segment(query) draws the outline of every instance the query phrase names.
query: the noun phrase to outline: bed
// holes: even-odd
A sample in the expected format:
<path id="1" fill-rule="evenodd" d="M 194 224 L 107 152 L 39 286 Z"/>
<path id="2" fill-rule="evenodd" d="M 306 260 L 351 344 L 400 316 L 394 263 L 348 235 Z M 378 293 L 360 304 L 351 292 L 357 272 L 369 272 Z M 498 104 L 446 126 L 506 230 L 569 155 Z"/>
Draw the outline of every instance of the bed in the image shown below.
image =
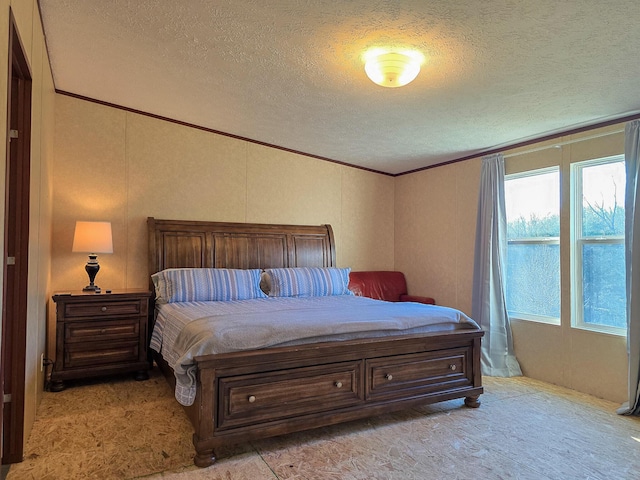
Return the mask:
<path id="1" fill-rule="evenodd" d="M 242 350 L 224 349 L 215 354 L 198 348 L 189 358 L 190 399 L 182 402 L 193 426 L 194 463 L 201 468 L 215 463 L 215 450 L 222 446 L 340 423 L 414 406 L 461 398 L 468 407 L 478 407 L 482 389 L 480 363 L 480 343 L 484 332 L 460 312 L 444 310 L 444 314 L 456 316 L 464 324 L 452 327 L 422 326 L 384 335 L 312 336 L 310 340 L 297 342 L 287 338 L 276 343 Z M 148 221 L 149 255 L 149 272 L 156 279 L 168 269 L 205 269 L 217 273 L 227 269 L 276 272 L 289 270 L 338 271 L 332 227 L 228 223 L 197 221 L 161 220 L 150 217 Z M 355 303 L 363 304 L 368 316 L 383 315 L 386 302 L 351 297 L 346 293 L 333 299 L 313 298 L 304 300 L 312 309 L 329 311 L 324 302 L 345 303 L 345 314 L 330 309 L 337 325 L 342 323 L 342 315 L 348 315 Z M 154 359 L 178 394 L 185 374 L 176 362 L 154 351 Z M 242 314 L 233 318 L 262 320 L 260 312 L 275 309 L 278 301 L 287 306 L 298 300 L 266 297 L 235 302 L 246 306 L 258 302 L 258 313 Z M 199 309 L 210 306 L 177 302 L 171 305 L 179 310 Z M 295 325 L 295 315 L 308 315 L 292 308 L 287 325 Z M 150 320 L 150 332 L 162 330 L 160 323 L 155 326 L 157 312 Z M 443 308 L 416 304 L 407 308 Z"/>

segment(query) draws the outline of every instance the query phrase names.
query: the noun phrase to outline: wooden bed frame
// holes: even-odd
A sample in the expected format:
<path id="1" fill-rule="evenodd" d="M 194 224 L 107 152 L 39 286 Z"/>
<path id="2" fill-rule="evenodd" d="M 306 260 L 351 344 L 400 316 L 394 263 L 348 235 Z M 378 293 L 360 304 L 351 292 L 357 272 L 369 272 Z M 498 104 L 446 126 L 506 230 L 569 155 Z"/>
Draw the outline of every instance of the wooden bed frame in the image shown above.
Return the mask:
<path id="1" fill-rule="evenodd" d="M 194 405 L 185 408 L 195 430 L 193 441 L 196 452 L 194 463 L 202 468 L 211 465 L 216 461 L 214 450 L 222 445 L 237 443 L 359 419 L 409 407 L 460 398 L 470 407 L 479 407 L 478 397 L 483 393 L 480 364 L 481 330 L 472 329 L 404 336 L 311 344 L 197 357 L 197 391 Z M 169 268 L 187 267 L 254 268 L 312 266 L 335 267 L 335 246 L 331 226 L 299 226 L 160 220 L 149 217 L 148 221 L 150 274 Z M 158 355 L 154 358 L 174 387 L 176 379 L 165 361 Z"/>

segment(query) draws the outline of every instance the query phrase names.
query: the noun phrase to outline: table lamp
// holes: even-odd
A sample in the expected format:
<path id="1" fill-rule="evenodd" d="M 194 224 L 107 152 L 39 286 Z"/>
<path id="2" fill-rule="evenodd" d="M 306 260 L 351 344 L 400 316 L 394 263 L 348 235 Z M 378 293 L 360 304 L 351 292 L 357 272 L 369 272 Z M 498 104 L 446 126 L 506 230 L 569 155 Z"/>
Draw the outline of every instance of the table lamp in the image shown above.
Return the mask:
<path id="1" fill-rule="evenodd" d="M 76 221 L 72 252 L 80 252 L 89 253 L 89 259 L 85 267 L 85 269 L 89 277 L 89 284 L 82 291 L 98 291 L 101 289 L 93 283 L 100 268 L 97 258 L 97 253 L 113 253 L 111 222 Z"/>

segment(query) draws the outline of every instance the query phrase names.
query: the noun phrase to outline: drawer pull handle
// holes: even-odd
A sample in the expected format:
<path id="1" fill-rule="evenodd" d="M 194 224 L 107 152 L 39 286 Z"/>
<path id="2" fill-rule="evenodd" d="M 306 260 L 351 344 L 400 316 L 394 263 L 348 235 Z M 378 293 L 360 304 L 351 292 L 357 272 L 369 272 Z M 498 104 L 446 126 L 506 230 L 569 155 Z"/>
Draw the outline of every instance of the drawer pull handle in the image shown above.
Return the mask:
<path id="1" fill-rule="evenodd" d="M 108 311 L 107 310 L 107 308 L 108 307 L 105 306 L 101 307 L 101 311 L 104 312 Z"/>
<path id="2" fill-rule="evenodd" d="M 450 370 L 455 371 L 457 368 L 458 367 L 454 364 L 450 364 L 449 367 Z"/>
<path id="3" fill-rule="evenodd" d="M 256 401 L 256 397 L 252 395 L 251 394 L 248 398 L 248 402 L 250 403 L 254 403 Z"/>
<path id="4" fill-rule="evenodd" d="M 335 387 L 340 388 L 343 386 L 342 382 L 338 381 L 337 381 L 334 383 Z"/>
<path id="5" fill-rule="evenodd" d="M 393 379 L 393 375 L 391 374 L 386 374 L 384 378 L 387 380 L 391 380 Z"/>

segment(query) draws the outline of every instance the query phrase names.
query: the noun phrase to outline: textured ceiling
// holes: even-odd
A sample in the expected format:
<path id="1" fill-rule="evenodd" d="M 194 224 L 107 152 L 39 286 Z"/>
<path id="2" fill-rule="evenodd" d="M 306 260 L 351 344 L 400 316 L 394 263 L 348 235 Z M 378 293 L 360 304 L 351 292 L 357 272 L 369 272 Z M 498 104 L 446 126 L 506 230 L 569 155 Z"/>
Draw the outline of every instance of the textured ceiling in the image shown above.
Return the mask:
<path id="1" fill-rule="evenodd" d="M 487 0 L 455 1 L 234 0 L 39 0 L 56 89 L 258 141 L 387 173 L 400 173 L 518 142 L 637 113 L 640 109 L 640 64 L 637 53 L 640 24 L 637 19 L 637 0 Z M 365 76 L 361 54 L 376 46 L 414 47 L 427 57 L 418 78 L 406 87 L 391 89 L 375 85 Z"/>

